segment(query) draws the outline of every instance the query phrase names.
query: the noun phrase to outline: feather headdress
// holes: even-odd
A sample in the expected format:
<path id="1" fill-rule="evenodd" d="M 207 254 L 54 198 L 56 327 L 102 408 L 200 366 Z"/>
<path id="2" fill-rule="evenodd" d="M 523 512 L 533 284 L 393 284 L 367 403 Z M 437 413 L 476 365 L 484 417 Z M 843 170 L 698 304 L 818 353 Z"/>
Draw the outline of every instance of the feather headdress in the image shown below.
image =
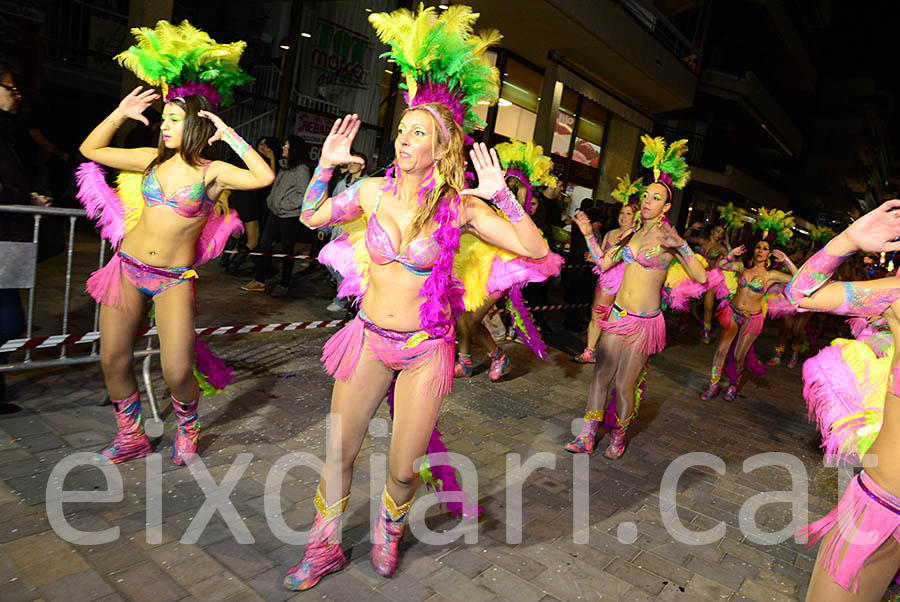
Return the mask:
<path id="1" fill-rule="evenodd" d="M 793 233 L 792 229 L 795 225 L 795 221 L 790 212 L 785 212 L 777 209 L 769 210 L 765 208 L 760 208 L 757 219 L 753 228 L 761 233 L 761 238 L 765 239 L 771 234 L 779 244 L 783 246 L 787 244 Z"/>
<path id="2" fill-rule="evenodd" d="M 836 236 L 836 233 L 830 228 L 823 226 L 813 226 L 810 231 L 809 236 L 814 245 L 819 246 L 824 246 L 829 241 Z"/>
<path id="3" fill-rule="evenodd" d="M 690 180 L 690 169 L 683 156 L 688 152 L 687 140 L 683 139 L 672 142 L 668 147 L 664 138 L 660 137 L 652 138 L 646 134 L 640 138 L 644 145 L 641 162 L 644 167 L 653 171 L 654 181 L 675 187 L 679 189 L 683 188 Z"/>
<path id="4" fill-rule="evenodd" d="M 632 181 L 629 173 L 622 177 L 617 177 L 618 184 L 615 190 L 611 191 L 611 196 L 626 206 L 634 198 L 639 198 L 646 187 L 643 183 L 643 178 L 638 178 Z"/>
<path id="5" fill-rule="evenodd" d="M 412 107 L 431 102 L 439 103 L 449 108 L 458 124 L 468 133 L 477 125 L 484 126 L 484 122 L 473 109 L 481 100 L 493 103 L 499 96 L 499 73 L 483 57 L 484 51 L 503 37 L 495 28 L 474 35 L 473 26 L 479 15 L 468 6 L 453 5 L 439 15 L 434 7 L 425 8 L 420 2 L 418 14 L 404 8 L 388 13 L 374 13 L 368 17 L 381 40 L 392 48 L 382 55 L 393 59 L 402 71 L 404 82 L 399 85 L 404 90 L 408 106 Z"/>
<path id="6" fill-rule="evenodd" d="M 532 140 L 526 143 L 513 139 L 509 142 L 498 144 L 495 148 L 499 159 L 507 177 L 513 176 L 520 180 L 526 187 L 526 199 L 525 206 L 526 212 L 530 212 L 531 202 L 533 195 L 532 186 L 538 186 L 553 187 L 559 182 L 553 174 L 553 160 L 544 154 L 541 145 L 535 145 Z"/>
<path id="7" fill-rule="evenodd" d="M 171 98 L 195 94 L 207 97 L 216 108 L 230 104 L 233 100 L 233 88 L 252 80 L 239 66 L 239 60 L 246 46 L 246 42 L 240 41 L 228 44 L 219 44 L 206 33 L 185 21 L 176 26 L 162 19 L 153 29 L 145 27 L 131 29 L 137 43 L 115 57 L 120 64 L 131 71 L 140 79 L 154 86 L 161 86 L 164 99 L 168 102 Z"/>
<path id="8" fill-rule="evenodd" d="M 718 210 L 720 218 L 724 225 L 727 231 L 735 231 L 740 230 L 744 223 L 746 215 L 745 211 L 734 206 L 730 201 L 727 206 L 719 207 Z"/>

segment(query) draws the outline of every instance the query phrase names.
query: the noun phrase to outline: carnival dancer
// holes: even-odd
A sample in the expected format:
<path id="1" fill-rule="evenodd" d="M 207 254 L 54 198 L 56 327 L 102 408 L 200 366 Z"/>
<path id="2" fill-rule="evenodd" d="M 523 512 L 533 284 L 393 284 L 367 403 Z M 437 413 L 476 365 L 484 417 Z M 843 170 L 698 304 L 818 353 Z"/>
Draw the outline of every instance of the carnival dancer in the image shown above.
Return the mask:
<path id="1" fill-rule="evenodd" d="M 726 230 L 726 223 L 721 219 L 710 226 L 707 237 L 693 236 L 692 233 L 699 231 L 703 226 L 703 222 L 695 222 L 690 228 L 686 239 L 698 255 L 704 257 L 709 265 L 715 266 L 719 258 L 728 253 L 729 249 L 725 238 Z M 711 288 L 703 296 L 703 328 L 701 340 L 705 344 L 710 343 L 713 310 L 715 303 L 715 293 Z M 681 323 L 679 327 L 679 336 L 683 334 L 686 328 L 689 312 L 682 312 Z"/>
<path id="2" fill-rule="evenodd" d="M 605 271 L 601 270 L 598 262 L 593 269 L 598 276 L 592 304 L 592 313 L 587 332 L 587 343 L 583 352 L 573 358 L 576 363 L 595 363 L 596 359 L 595 349 L 601 333 L 600 322 L 607 319 L 611 307 L 622 281 L 626 264 L 621 261 Z M 618 186 L 610 195 L 622 204 L 618 217 L 619 227 L 611 230 L 605 234 L 600 245 L 600 250 L 605 255 L 621 238 L 634 230 L 639 221 L 640 206 L 638 202 L 645 187 L 641 178 L 631 181 L 630 174 L 626 174 L 624 178 L 618 177 Z"/>
<path id="3" fill-rule="evenodd" d="M 478 15 L 465 6 L 453 5 L 438 16 L 433 7 L 374 14 L 369 18 L 381 39 L 393 47 L 389 54 L 404 72 L 408 109 L 402 114 L 395 142 L 396 162 L 384 178 L 366 178 L 334 198 L 327 198 L 327 184 L 335 166 L 359 160 L 349 152 L 360 123 L 355 114 L 336 121 L 323 146 L 322 154 L 305 199 L 301 219 L 310 228 L 342 223 L 347 233 L 322 250 L 327 256 L 346 247 L 352 251 L 338 261 L 344 278 L 339 291 L 362 298 L 358 316 L 328 341 L 322 354 L 326 370 L 336 378 L 330 412 L 340 417 L 340 435 L 329 436 L 324 467 L 316 496 L 316 516 L 302 560 L 288 572 L 283 583 L 288 589 L 305 590 L 347 563 L 339 542 L 341 516 L 348 500 L 353 466 L 370 421 L 396 376 L 394 420 L 389 456 L 389 475 L 374 528 L 372 566 L 381 576 L 392 577 L 398 563 L 398 547 L 419 480 L 413 463 L 425 453 L 444 397 L 453 383 L 454 319 L 463 309 L 463 291 L 453 270 L 462 232 L 470 233 L 526 259 L 547 257 L 548 246 L 505 183 L 497 155 L 480 143 L 470 152 L 479 181 L 476 189 L 465 189 L 465 129 L 480 121 L 473 108 L 480 101 L 497 99 L 497 71 L 482 59 L 483 50 L 501 38 L 496 30 L 473 36 L 471 27 Z M 476 196 L 491 200 L 507 217 L 503 218 Z"/>
<path id="4" fill-rule="evenodd" d="M 610 426 L 610 442 L 603 455 L 610 459 L 619 459 L 626 450 L 626 432 L 638 409 L 635 396 L 636 386 L 649 357 L 665 348 L 665 322 L 661 312 L 661 294 L 670 264 L 677 259 L 696 283 L 706 283 L 707 271 L 686 242 L 667 221 L 666 213 L 670 208 L 674 188 L 681 188 L 689 181 L 690 172 L 683 156 L 687 151 L 687 140 L 678 140 L 667 147 L 663 138 L 651 138 L 645 135 L 641 138 L 645 145 L 642 157 L 643 166 L 653 171 L 654 180 L 643 193 L 641 199 L 641 227 L 621 240 L 603 256 L 586 217 L 582 212 L 576 213 L 576 220 L 602 270 L 607 270 L 620 261 L 627 264 L 622 282 L 607 320 L 600 322 L 603 330 L 597 346 L 597 356 L 581 433 L 565 447 L 572 453 L 593 453 L 597 431 L 606 413 L 606 402 L 610 386 L 615 378 L 614 426 Z M 701 285 L 697 294 L 704 290 Z"/>
<path id="5" fill-rule="evenodd" d="M 765 364 L 770 367 L 781 365 L 785 351 L 790 347 L 790 353 L 784 365 L 791 370 L 799 364 L 801 350 L 810 343 L 807 334 L 807 328 L 813 315 L 809 313 L 784 315 L 775 348 L 775 354 Z M 800 256 L 795 261 L 801 264 L 816 251 L 822 248 L 835 235 L 834 231 L 827 227 L 813 226 L 809 233 L 811 245 L 810 250 L 805 254 L 801 249 L 796 253 Z"/>
<path id="6" fill-rule="evenodd" d="M 838 339 L 803 365 L 804 390 L 811 416 L 816 416 L 826 452 L 865 467 L 852 480 L 836 506 L 826 517 L 800 530 L 802 535 L 810 536 L 809 546 L 821 542 L 806 597 L 807 601 L 880 601 L 891 582 L 900 579 L 900 416 L 900 398 L 898 394 L 898 367 L 894 344 L 900 334 L 900 279 L 895 277 L 853 282 L 829 282 L 841 263 L 857 252 L 888 252 L 900 250 L 900 200 L 891 200 L 859 219 L 804 263 L 787 287 L 787 297 L 802 311 L 824 312 L 853 317 L 855 340 Z"/>
<path id="7" fill-rule="evenodd" d="M 195 359 L 194 296 L 192 280 L 198 276 L 194 268 L 220 254 L 232 233 L 243 228 L 234 211 L 229 211 L 223 193 L 229 189 L 250 190 L 270 185 L 275 176 L 267 163 L 213 112 L 222 104 L 232 101 L 232 87 L 250 80 L 237 64 L 246 43 L 219 44 L 185 21 L 179 27 L 162 20 L 153 28 L 134 28 L 138 43 L 115 58 L 150 85 L 161 85 L 165 102 L 158 148 L 123 149 L 109 146 L 114 134 L 129 118 L 148 125 L 142 113 L 161 96 L 153 90 L 136 88 L 89 134 L 79 149 L 90 160 L 120 171 L 117 192 L 107 187 L 102 170 L 94 163 L 86 163 L 78 170 L 79 198 L 91 217 L 98 217 L 102 235 L 117 250 L 109 262 L 88 279 L 87 290 L 101 306 L 99 322 L 101 363 L 107 388 L 115 410 L 119 431 L 112 443 L 100 453 L 110 462 L 117 463 L 147 455 L 151 448 L 142 426 L 140 401 L 132 366 L 136 330 L 146 314 L 146 300 L 153 300 L 161 350 L 162 369 L 179 424 L 171 458 L 177 464 L 185 464 L 197 452 L 199 387 L 192 367 Z M 246 170 L 212 158 L 211 143 L 223 139 L 246 162 Z"/>
<path id="8" fill-rule="evenodd" d="M 534 186 L 556 186 L 557 180 L 553 173 L 553 163 L 549 156 L 544 155 L 542 147 L 531 142 L 525 143 L 514 139 L 509 142 L 499 144 L 495 149 L 505 174 L 507 185 L 515 193 L 517 202 L 525 208 L 526 213 L 531 214 Z M 478 308 L 463 313 L 457 319 L 457 350 L 458 354 L 455 370 L 455 377 L 471 377 L 474 367 L 474 363 L 471 356 L 471 345 L 474 338 L 483 346 L 491 350 L 489 354 L 490 364 L 489 377 L 491 381 L 496 381 L 509 371 L 509 358 L 497 344 L 483 323 L 484 318 L 497 301 L 507 294 L 507 291 L 495 291 Z M 522 323 L 521 315 L 516 307 L 511 306 L 513 326 L 517 326 Z M 528 332 L 521 332 L 523 337 L 529 337 Z"/>
<path id="9" fill-rule="evenodd" d="M 783 271 L 771 269 L 771 258 L 784 265 L 794 274 L 798 270 L 784 252 L 774 248 L 776 242 L 784 246 L 792 234 L 793 219 L 790 215 L 779 210 L 771 210 L 759 209 L 759 216 L 754 225 L 760 232 L 752 243 L 753 261 L 747 268 L 739 258 L 747 249 L 742 245 L 734 249 L 718 262 L 718 267 L 740 274 L 736 291 L 721 301 L 716 316 L 722 330 L 714 356 L 709 385 L 700 398 L 707 401 L 717 396 L 720 389 L 719 381 L 728 360 L 729 384 L 724 396 L 726 402 L 734 401 L 738 390 L 746 359 L 758 370 L 766 370 L 756 359 L 752 345 L 762 331 L 765 321 L 768 288 L 777 283 L 787 284 L 791 277 Z"/>

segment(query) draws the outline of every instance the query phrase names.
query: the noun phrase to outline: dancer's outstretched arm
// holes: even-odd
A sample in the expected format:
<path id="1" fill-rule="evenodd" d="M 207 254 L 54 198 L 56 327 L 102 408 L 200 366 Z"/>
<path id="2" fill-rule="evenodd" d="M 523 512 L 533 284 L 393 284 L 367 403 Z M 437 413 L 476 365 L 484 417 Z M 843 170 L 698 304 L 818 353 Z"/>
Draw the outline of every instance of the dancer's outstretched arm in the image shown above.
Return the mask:
<path id="1" fill-rule="evenodd" d="M 670 225 L 664 223 L 660 225 L 661 234 L 660 243 L 662 246 L 671 248 L 675 253 L 676 257 L 683 265 L 688 275 L 694 280 L 702 284 L 706 282 L 707 278 L 707 270 L 697 258 L 695 254 L 685 240 L 679 236 L 676 230 Z"/>
<path id="2" fill-rule="evenodd" d="M 139 85 L 121 101 L 115 110 L 95 127 L 79 147 L 81 154 L 90 160 L 114 169 L 133 171 L 144 171 L 157 155 L 157 149 L 148 147 L 127 149 L 108 146 L 117 130 L 130 118 L 149 126 L 149 121 L 141 114 L 161 97 L 152 89 L 143 90 Z"/>

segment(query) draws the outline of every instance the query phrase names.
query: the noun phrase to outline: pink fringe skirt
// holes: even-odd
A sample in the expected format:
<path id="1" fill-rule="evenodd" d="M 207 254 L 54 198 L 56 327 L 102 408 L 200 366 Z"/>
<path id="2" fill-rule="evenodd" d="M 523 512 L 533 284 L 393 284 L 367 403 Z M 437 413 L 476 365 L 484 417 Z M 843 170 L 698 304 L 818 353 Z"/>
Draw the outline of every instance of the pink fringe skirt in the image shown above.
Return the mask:
<path id="1" fill-rule="evenodd" d="M 834 509 L 822 519 L 800 529 L 800 536 L 809 537 L 808 547 L 812 547 L 830 531 L 837 529 L 821 552 L 823 567 L 832 577 L 835 583 L 850 592 L 858 593 L 859 576 L 866 560 L 892 536 L 900 543 L 900 499 L 880 487 L 863 470 L 852 481 Z M 894 580 L 900 584 L 900 572 Z"/>
<path id="2" fill-rule="evenodd" d="M 623 262 L 619 262 L 608 270 L 600 271 L 597 280 L 597 289 L 600 293 L 605 294 L 615 295 L 618 291 L 621 285 L 624 275 L 626 264 Z"/>
<path id="3" fill-rule="evenodd" d="M 95 301 L 104 305 L 121 307 L 124 301 L 122 294 L 122 277 L 125 276 L 139 291 L 152 297 L 169 287 L 196 278 L 196 273 L 189 267 L 163 268 L 147 265 L 121 251 L 117 251 L 103 268 L 93 272 L 86 284 L 86 290 Z"/>
<path id="4" fill-rule="evenodd" d="M 761 312 L 745 312 L 734 307 L 728 300 L 722 302 L 716 316 L 722 329 L 727 329 L 733 322 L 743 329 L 745 335 L 753 335 L 758 336 L 762 332 L 765 321 L 765 315 Z"/>
<path id="5" fill-rule="evenodd" d="M 614 303 L 607 319 L 599 321 L 601 328 L 605 331 L 613 333 L 623 338 L 628 345 L 635 345 L 640 353 L 649 356 L 657 353 L 665 349 L 666 335 L 666 327 L 664 318 L 660 310 L 652 314 L 644 314 L 623 309 Z"/>
<path id="6" fill-rule="evenodd" d="M 381 328 L 369 321 L 363 313 L 359 312 L 356 317 L 328 340 L 325 344 L 321 358 L 327 373 L 340 380 L 346 381 L 353 375 L 364 346 L 368 349 L 387 367 L 395 371 L 416 368 L 427 365 L 433 370 L 428 386 L 437 396 L 442 397 L 450 393 L 453 382 L 454 355 L 455 351 L 454 334 L 452 330 L 445 337 L 435 338 L 423 331 L 401 332 Z"/>

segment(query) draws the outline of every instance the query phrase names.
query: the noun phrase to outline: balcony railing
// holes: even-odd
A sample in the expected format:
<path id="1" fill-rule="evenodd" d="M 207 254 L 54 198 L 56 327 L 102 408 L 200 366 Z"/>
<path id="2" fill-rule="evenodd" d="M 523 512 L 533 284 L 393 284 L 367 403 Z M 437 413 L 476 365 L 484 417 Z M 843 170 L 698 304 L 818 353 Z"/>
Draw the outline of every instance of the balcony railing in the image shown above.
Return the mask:
<path id="1" fill-rule="evenodd" d="M 657 40 L 687 66 L 691 71 L 695 72 L 700 58 L 700 54 L 691 41 L 682 34 L 651 2 L 642 0 L 615 0 L 622 6 L 639 22 L 654 35 Z"/>

